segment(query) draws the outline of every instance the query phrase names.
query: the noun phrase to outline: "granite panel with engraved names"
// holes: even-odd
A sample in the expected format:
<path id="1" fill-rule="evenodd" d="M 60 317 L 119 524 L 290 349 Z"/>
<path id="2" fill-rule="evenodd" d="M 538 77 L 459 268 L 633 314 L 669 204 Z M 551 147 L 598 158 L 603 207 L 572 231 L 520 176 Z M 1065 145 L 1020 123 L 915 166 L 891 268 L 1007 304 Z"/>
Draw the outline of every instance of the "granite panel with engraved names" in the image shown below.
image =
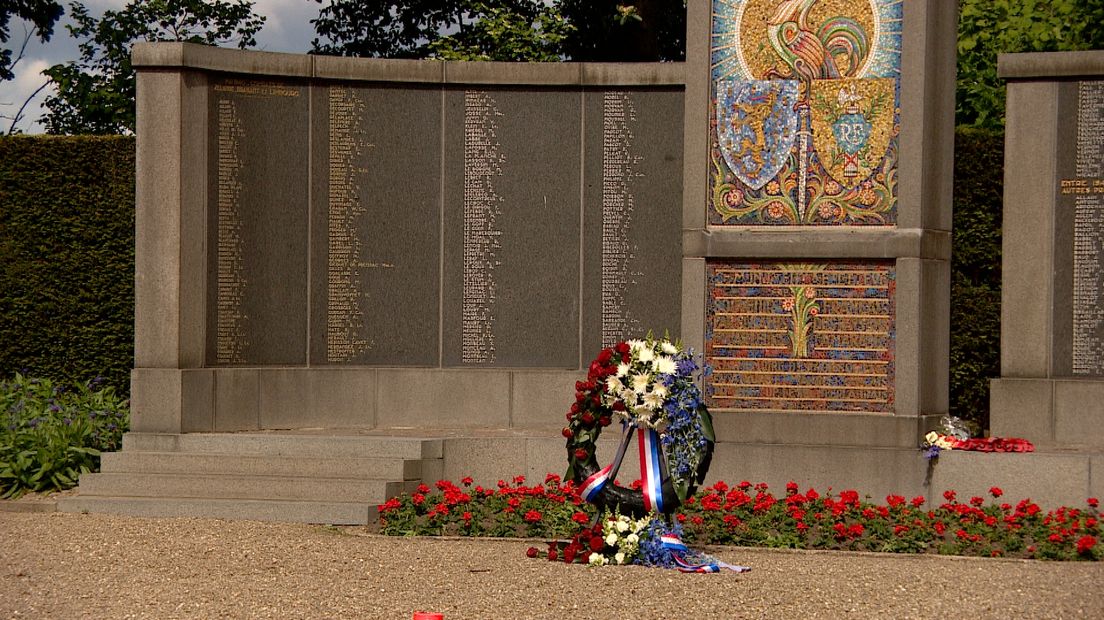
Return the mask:
<path id="1" fill-rule="evenodd" d="M 445 366 L 578 368 L 579 364 L 580 208 L 581 92 L 488 88 L 445 91 L 445 203 L 443 315 L 443 362 Z"/>
<path id="2" fill-rule="evenodd" d="M 441 90 L 430 88 L 367 86 L 332 83 L 316 87 L 312 106 L 314 147 L 312 233 L 311 364 L 375 364 L 395 366 L 436 366 L 439 354 L 440 272 Z"/>
<path id="3" fill-rule="evenodd" d="M 309 163 L 308 131 L 309 89 L 303 82 L 229 77 L 212 80 L 209 99 L 208 248 L 207 365 L 306 364 L 307 334 L 307 265 L 308 257 Z"/>
<path id="4" fill-rule="evenodd" d="M 672 338 L 679 335 L 681 311 L 681 226 L 683 162 L 681 142 L 670 137 L 682 135 L 683 104 L 681 90 L 598 90 L 585 93 L 583 346 L 586 357 L 627 338 L 640 338 L 650 331 L 661 337 L 668 329 Z"/>
<path id="5" fill-rule="evenodd" d="M 1059 86 L 1059 112 L 1056 193 L 1055 257 L 1054 338 L 1053 361 L 1056 376 L 1104 377 L 1104 241 L 1104 80 L 1063 82 Z"/>

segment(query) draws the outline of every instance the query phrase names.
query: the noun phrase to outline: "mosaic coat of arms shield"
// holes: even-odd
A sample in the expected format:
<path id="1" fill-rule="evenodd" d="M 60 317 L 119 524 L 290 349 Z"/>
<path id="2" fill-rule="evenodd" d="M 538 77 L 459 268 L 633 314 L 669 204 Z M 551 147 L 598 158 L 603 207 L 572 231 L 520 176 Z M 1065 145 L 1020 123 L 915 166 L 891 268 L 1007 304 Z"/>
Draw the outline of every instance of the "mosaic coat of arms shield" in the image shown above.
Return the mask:
<path id="1" fill-rule="evenodd" d="M 711 225 L 894 225 L 896 220 L 902 0 L 712 0 L 709 207 Z"/>

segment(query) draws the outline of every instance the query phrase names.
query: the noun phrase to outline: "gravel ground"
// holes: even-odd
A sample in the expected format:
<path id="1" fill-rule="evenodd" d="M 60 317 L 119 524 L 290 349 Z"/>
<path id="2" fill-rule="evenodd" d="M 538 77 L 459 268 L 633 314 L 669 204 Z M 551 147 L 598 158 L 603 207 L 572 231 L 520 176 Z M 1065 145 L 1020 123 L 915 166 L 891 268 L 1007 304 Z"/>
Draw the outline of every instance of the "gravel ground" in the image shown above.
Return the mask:
<path id="1" fill-rule="evenodd" d="M 0 618 L 411 618 L 415 610 L 442 612 L 447 620 L 466 618 L 670 618 L 678 616 L 729 618 L 927 618 L 946 617 L 1009 618 L 1104 618 L 1104 563 L 1068 563 L 830 552 L 804 552 L 733 548 L 713 550 L 722 560 L 754 567 L 750 574 L 694 575 L 637 567 L 588 568 L 525 558 L 525 541 L 381 537 L 363 529 L 197 519 L 149 519 L 99 515 L 0 512 Z"/>

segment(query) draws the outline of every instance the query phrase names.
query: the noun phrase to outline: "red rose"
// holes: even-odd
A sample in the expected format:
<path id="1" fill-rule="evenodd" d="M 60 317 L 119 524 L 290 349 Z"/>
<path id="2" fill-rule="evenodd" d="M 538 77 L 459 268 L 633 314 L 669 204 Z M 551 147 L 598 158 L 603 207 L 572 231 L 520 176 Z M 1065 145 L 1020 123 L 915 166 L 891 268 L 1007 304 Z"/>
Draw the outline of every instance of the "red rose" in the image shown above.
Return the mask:
<path id="1" fill-rule="evenodd" d="M 598 356 L 597 360 L 600 364 L 605 365 L 609 364 L 612 358 L 613 352 L 609 349 L 603 349 Z"/>
<path id="2" fill-rule="evenodd" d="M 608 416 L 601 416 L 598 421 L 600 426 L 605 427 L 611 425 L 611 418 Z"/>
<path id="3" fill-rule="evenodd" d="M 627 342 L 620 342 L 614 347 L 615 351 L 623 356 L 629 354 L 630 348 Z"/>
<path id="4" fill-rule="evenodd" d="M 586 383 L 581 381 L 576 381 L 575 385 L 575 389 L 579 392 L 580 392 L 587 389 Z"/>
<path id="5" fill-rule="evenodd" d="M 595 536 L 590 539 L 589 546 L 592 551 L 597 553 L 601 553 L 605 548 L 605 542 L 601 536 Z"/>
<path id="6" fill-rule="evenodd" d="M 589 426 L 593 425 L 595 421 L 594 415 L 588 411 L 582 414 L 581 419 L 584 425 Z"/>
<path id="7" fill-rule="evenodd" d="M 577 448 L 574 453 L 575 457 L 580 460 L 586 459 L 588 455 L 588 451 L 584 448 Z"/>
<path id="8" fill-rule="evenodd" d="M 575 403 L 571 405 L 570 410 L 571 414 L 578 414 L 580 411 L 580 405 L 577 403 Z"/>
<path id="9" fill-rule="evenodd" d="M 555 561 L 558 559 L 558 555 L 556 550 L 554 548 L 550 548 L 549 552 L 548 553 L 548 557 L 549 561 Z"/>
<path id="10" fill-rule="evenodd" d="M 577 553 L 576 547 L 572 545 L 568 545 L 563 552 L 563 559 L 565 563 L 573 563 L 576 557 Z"/>
<path id="11" fill-rule="evenodd" d="M 612 404 L 612 409 L 616 411 L 625 411 L 626 407 L 623 401 L 617 400 Z"/>
<path id="12" fill-rule="evenodd" d="M 539 554 L 539 550 L 534 547 L 529 547 L 526 552 L 527 557 L 532 558 L 536 558 Z"/>
<path id="13" fill-rule="evenodd" d="M 562 434 L 565 438 L 569 438 L 573 437 L 573 433 L 571 429 L 568 427 L 564 427 L 562 430 Z"/>

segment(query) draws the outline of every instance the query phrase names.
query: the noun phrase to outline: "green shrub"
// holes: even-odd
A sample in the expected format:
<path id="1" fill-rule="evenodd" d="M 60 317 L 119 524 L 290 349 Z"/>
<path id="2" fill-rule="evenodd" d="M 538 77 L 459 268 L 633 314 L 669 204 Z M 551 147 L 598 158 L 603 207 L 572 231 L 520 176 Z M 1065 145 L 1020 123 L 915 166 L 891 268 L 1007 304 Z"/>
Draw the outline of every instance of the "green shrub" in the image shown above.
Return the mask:
<path id="1" fill-rule="evenodd" d="M 0 138 L 0 378 L 17 372 L 72 383 L 100 375 L 122 395 L 129 392 L 129 371 L 133 367 L 134 181 L 134 139 L 130 137 L 37 137 L 18 136 Z"/>
<path id="2" fill-rule="evenodd" d="M 1003 184 L 1003 133 L 960 128 L 956 133 L 950 331 L 950 414 L 977 424 L 982 429 L 989 427 L 989 380 L 1000 375 L 1000 351 L 1001 223 Z"/>
<path id="3" fill-rule="evenodd" d="M 4 421 L 0 433 L 0 497 L 10 498 L 17 497 L 28 491 L 63 490 L 76 485 L 80 474 L 99 469 L 100 451 L 118 450 L 129 423 L 129 404 L 99 379 L 75 385 L 58 384 L 46 379 L 28 378 L 18 374 L 11 381 L 0 381 L 0 420 Z"/>

